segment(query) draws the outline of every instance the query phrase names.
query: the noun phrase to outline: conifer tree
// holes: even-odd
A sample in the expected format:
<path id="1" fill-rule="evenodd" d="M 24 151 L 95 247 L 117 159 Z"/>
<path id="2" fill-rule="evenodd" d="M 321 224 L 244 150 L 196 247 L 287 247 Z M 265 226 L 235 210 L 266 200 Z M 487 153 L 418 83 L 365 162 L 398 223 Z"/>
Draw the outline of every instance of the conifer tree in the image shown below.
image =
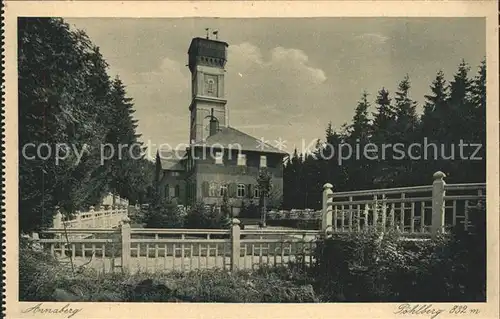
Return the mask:
<path id="1" fill-rule="evenodd" d="M 457 141 L 461 139 L 469 140 L 472 137 L 474 128 L 468 125 L 472 117 L 473 109 L 471 98 L 472 98 L 472 81 L 469 77 L 470 68 L 468 64 L 462 61 L 458 67 L 457 71 L 454 75 L 453 79 L 450 83 L 450 94 L 448 102 L 450 109 L 450 114 L 448 114 L 448 133 L 448 137 L 450 141 Z"/>
<path id="2" fill-rule="evenodd" d="M 474 132 L 477 128 L 472 127 L 474 108 L 472 104 L 472 81 L 469 77 L 470 68 L 468 64 L 462 61 L 459 66 L 450 83 L 450 96 L 448 100 L 450 111 L 446 119 L 446 124 L 447 132 L 441 152 L 441 157 L 447 161 L 442 166 L 446 165 L 445 173 L 447 173 L 447 182 L 463 182 L 466 177 L 464 174 L 469 166 L 469 161 L 461 158 L 458 147 L 461 142 L 471 142 L 474 136 Z M 464 158 L 470 156 L 470 149 L 466 149 Z"/>
<path id="3" fill-rule="evenodd" d="M 374 182 L 377 187 L 389 187 L 394 184 L 393 172 L 391 168 L 392 163 L 391 159 L 393 155 L 391 148 L 383 150 L 384 144 L 392 144 L 394 141 L 394 131 L 396 116 L 394 108 L 391 103 L 392 103 L 389 92 L 383 87 L 378 93 L 375 103 L 376 103 L 376 112 L 373 114 L 374 118 L 371 130 L 372 132 L 372 141 L 377 147 L 380 152 L 379 157 L 375 163 L 375 166 L 373 172 L 375 178 Z"/>
<path id="4" fill-rule="evenodd" d="M 413 149 L 412 154 L 408 154 L 410 145 L 417 141 L 417 129 L 419 124 L 419 120 L 416 111 L 416 102 L 411 99 L 410 95 L 411 83 L 407 74 L 399 84 L 396 93 L 394 108 L 395 119 L 391 134 L 391 138 L 393 146 L 393 155 L 389 159 L 392 172 L 391 173 L 394 179 L 393 186 L 401 186 L 413 183 L 413 172 L 416 171 L 416 163 L 409 156 L 419 156 L 419 149 Z M 396 150 L 396 145 L 401 145 L 402 149 L 402 154 Z"/>
<path id="5" fill-rule="evenodd" d="M 390 93 L 383 87 L 378 93 L 376 100 L 376 113 L 373 114 L 374 117 L 372 127 L 372 131 L 373 135 L 372 140 L 376 143 L 382 143 L 382 142 L 390 139 L 391 128 L 393 127 L 395 118 L 396 117 L 395 112 L 391 103 Z"/>
<path id="6" fill-rule="evenodd" d="M 285 166 L 284 175 L 284 208 L 316 208 L 318 194 L 313 189 L 321 189 L 325 182 L 333 183 L 335 191 L 359 190 L 374 187 L 388 187 L 422 185 L 430 184 L 433 173 L 440 169 L 448 175 L 447 182 L 485 182 L 485 153 L 478 154 L 484 159 L 476 161 L 442 159 L 441 144 L 449 148 L 451 143 L 457 143 L 460 138 L 485 145 L 486 141 L 485 127 L 486 105 L 486 63 L 482 61 L 477 75 L 472 80 L 468 78 L 468 67 L 465 61 L 461 63 L 452 81 L 448 84 L 442 71 L 438 72 L 430 87 L 430 93 L 425 98 L 422 116 L 419 118 L 416 110 L 417 103 L 410 96 L 411 85 L 408 75 L 399 83 L 395 98 L 391 99 L 388 91 L 384 88 L 379 91 L 375 101 L 376 107 L 372 123 L 368 116 L 369 104 L 366 91 L 364 92 L 355 110 L 351 123 L 344 124 L 338 133 L 330 122 L 325 129 L 325 143 L 317 143 L 317 148 L 312 156 L 295 152 Z M 388 149 L 385 160 L 371 161 L 363 158 L 363 147 L 370 142 L 376 143 L 380 157 L 380 144 L 404 143 L 404 157 L 392 160 L 393 154 Z M 338 166 L 338 154 L 331 159 L 331 144 L 337 153 L 342 143 L 348 143 L 354 152 L 358 143 L 361 153 L 357 159 L 355 154 Z M 422 148 L 412 148 L 412 155 L 419 156 L 421 160 L 412 160 L 406 152 L 412 143 L 420 144 Z"/>
<path id="7" fill-rule="evenodd" d="M 353 119 L 352 124 L 347 126 L 346 139 L 347 144 L 351 146 L 352 154 L 344 164 L 348 180 L 347 187 L 352 189 L 356 188 L 361 189 L 366 189 L 372 187 L 373 183 L 373 177 L 372 172 L 373 164 L 372 160 L 366 157 L 364 152 L 366 145 L 370 142 L 371 128 L 370 120 L 368 117 L 370 104 L 368 100 L 368 93 L 364 91 L 357 105 Z"/>
<path id="8" fill-rule="evenodd" d="M 480 149 L 478 153 L 475 157 L 483 160 L 469 160 L 469 164 L 471 164 L 471 170 L 476 182 L 482 182 L 486 180 L 486 60 L 483 60 L 479 67 L 478 73 L 474 79 L 472 85 L 472 95 L 471 99 L 472 103 L 472 118 L 469 124 L 474 130 L 471 136 L 471 142 L 480 145 Z"/>
<path id="9" fill-rule="evenodd" d="M 113 130 L 115 137 L 135 136 L 135 122 L 123 114 L 132 112 L 131 105 L 121 113 L 117 113 L 116 93 L 107 73 L 107 64 L 99 50 L 82 31 L 70 29 L 68 24 L 61 19 L 51 18 L 19 18 L 18 23 L 19 98 L 19 226 L 21 232 L 29 232 L 50 226 L 58 205 L 62 213 L 69 215 L 78 210 L 86 210 L 91 205 L 99 205 L 104 194 L 121 183 L 117 176 L 132 180 L 133 189 L 125 197 L 129 198 L 136 194 L 138 188 L 143 189 L 150 187 L 145 178 L 153 164 L 141 161 L 132 177 L 128 169 L 120 170 L 120 174 L 109 165 L 101 165 L 101 146 L 108 143 Z M 37 155 L 37 146 L 41 147 L 43 159 Z M 59 143 L 59 149 L 54 148 Z"/>
<path id="10" fill-rule="evenodd" d="M 445 125 L 447 116 L 450 111 L 448 103 L 449 95 L 449 90 L 448 83 L 446 82 L 444 73 L 440 70 L 436 76 L 430 87 L 431 91 L 431 95 L 426 95 L 424 96 L 426 100 L 424 104 L 424 109 L 421 120 L 420 134 L 433 139 L 438 139 L 443 138 L 446 134 Z"/>

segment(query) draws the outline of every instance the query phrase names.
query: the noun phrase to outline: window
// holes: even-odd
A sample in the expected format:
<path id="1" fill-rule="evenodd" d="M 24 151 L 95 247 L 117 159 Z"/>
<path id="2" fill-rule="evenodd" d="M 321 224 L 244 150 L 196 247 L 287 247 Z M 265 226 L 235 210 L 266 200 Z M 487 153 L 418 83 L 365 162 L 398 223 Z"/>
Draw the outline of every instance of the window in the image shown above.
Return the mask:
<path id="1" fill-rule="evenodd" d="M 164 193 L 164 197 L 167 198 L 168 198 L 170 194 L 169 193 L 169 186 L 167 183 L 165 186 Z"/>
<path id="2" fill-rule="evenodd" d="M 178 176 L 181 174 L 178 172 L 173 172 L 170 174 L 174 177 Z"/>
<path id="3" fill-rule="evenodd" d="M 246 188 L 245 184 L 238 184 L 237 189 L 237 197 L 245 197 Z"/>
<path id="4" fill-rule="evenodd" d="M 218 164 L 223 164 L 223 153 L 220 151 L 215 153 L 215 163 Z"/>
<path id="5" fill-rule="evenodd" d="M 266 167 L 267 167 L 267 156 L 263 155 L 261 155 L 260 158 L 260 166 L 261 168 Z"/>
<path id="6" fill-rule="evenodd" d="M 207 93 L 209 94 L 213 94 L 214 92 L 214 80 L 212 79 L 208 79 L 207 84 Z"/>
<path id="7" fill-rule="evenodd" d="M 217 197 L 218 195 L 217 190 L 218 192 L 217 184 L 215 182 L 211 182 L 209 185 L 209 196 L 212 197 Z"/>
<path id="8" fill-rule="evenodd" d="M 175 194 L 174 194 L 176 198 L 180 197 L 180 187 L 181 186 L 177 185 L 175 187 Z"/>
<path id="9" fill-rule="evenodd" d="M 240 153 L 238 154 L 237 165 L 240 166 L 246 166 L 246 154 L 242 154 Z"/>
<path id="10" fill-rule="evenodd" d="M 255 198 L 259 198 L 260 197 L 258 186 L 255 186 L 254 191 L 254 196 Z"/>
<path id="11" fill-rule="evenodd" d="M 220 188 L 219 196 L 221 196 L 221 197 L 225 195 L 227 195 L 228 191 L 228 189 L 227 185 L 221 185 Z"/>

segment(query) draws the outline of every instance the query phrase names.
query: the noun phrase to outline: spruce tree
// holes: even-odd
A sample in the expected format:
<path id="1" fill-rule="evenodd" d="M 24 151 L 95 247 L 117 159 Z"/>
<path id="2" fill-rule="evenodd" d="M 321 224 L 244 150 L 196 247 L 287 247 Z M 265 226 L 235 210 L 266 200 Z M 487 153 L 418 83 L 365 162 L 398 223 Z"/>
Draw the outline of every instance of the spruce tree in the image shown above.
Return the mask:
<path id="1" fill-rule="evenodd" d="M 371 123 L 368 117 L 370 105 L 368 98 L 368 93 L 365 91 L 358 102 L 353 119 L 352 124 L 347 126 L 346 139 L 347 144 L 351 147 L 352 152 L 351 156 L 341 165 L 345 165 L 345 169 L 347 173 L 348 182 L 346 187 L 349 189 L 365 189 L 373 187 L 373 180 L 372 169 L 374 164 L 372 159 L 367 158 L 364 151 L 366 146 L 370 141 L 371 129 Z"/>
<path id="2" fill-rule="evenodd" d="M 447 181 L 451 183 L 454 182 L 463 182 L 468 177 L 464 176 L 470 165 L 469 161 L 462 159 L 459 153 L 459 144 L 464 142 L 467 143 L 471 142 L 474 137 L 474 131 L 477 129 L 473 127 L 474 108 L 472 102 L 472 81 L 469 77 L 470 68 L 468 64 L 462 61 L 459 66 L 450 83 L 450 96 L 448 100 L 450 111 L 446 120 L 447 133 L 445 138 L 442 143 L 443 150 L 441 156 L 445 161 L 442 165 L 447 167 L 444 171 L 447 175 Z M 470 149 L 466 149 L 464 158 L 470 156 Z"/>
<path id="3" fill-rule="evenodd" d="M 375 166 L 373 170 L 375 187 L 389 187 L 394 184 L 393 171 L 391 167 L 392 162 L 391 159 L 393 155 L 391 148 L 384 150 L 382 149 L 385 144 L 392 144 L 394 141 L 394 136 L 393 132 L 395 125 L 396 116 L 389 92 L 383 87 L 378 93 L 375 103 L 376 103 L 376 111 L 373 115 L 374 117 L 371 130 L 372 132 L 372 142 L 377 146 L 380 151 L 380 158 L 375 162 Z"/>

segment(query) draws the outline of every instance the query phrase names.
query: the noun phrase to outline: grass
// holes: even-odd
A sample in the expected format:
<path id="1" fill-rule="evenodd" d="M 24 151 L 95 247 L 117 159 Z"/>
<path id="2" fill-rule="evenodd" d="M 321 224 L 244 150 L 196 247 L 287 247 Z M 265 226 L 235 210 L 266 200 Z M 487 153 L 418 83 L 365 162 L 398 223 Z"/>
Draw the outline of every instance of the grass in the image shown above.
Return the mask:
<path id="1" fill-rule="evenodd" d="M 131 274 L 121 272 L 117 273 L 101 273 L 91 269 L 79 269 L 74 273 L 43 252 L 35 252 L 29 249 L 20 249 L 20 301 L 54 301 L 93 302 L 97 301 L 120 302 L 262 302 L 315 302 L 319 301 L 312 286 L 308 284 L 289 268 L 285 267 L 262 267 L 256 271 L 244 270 L 231 272 L 219 269 L 197 270 L 186 272 L 173 271 L 168 273 L 162 272 L 142 272 Z"/>

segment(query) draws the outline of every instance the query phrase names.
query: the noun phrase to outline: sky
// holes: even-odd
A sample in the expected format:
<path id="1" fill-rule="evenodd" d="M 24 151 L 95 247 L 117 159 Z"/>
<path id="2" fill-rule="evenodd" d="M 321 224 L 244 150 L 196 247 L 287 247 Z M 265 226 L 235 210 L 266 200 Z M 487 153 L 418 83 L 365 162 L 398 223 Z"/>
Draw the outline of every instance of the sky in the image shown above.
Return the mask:
<path id="1" fill-rule="evenodd" d="M 372 105 L 370 112 L 375 110 L 374 101 L 378 91 L 383 87 L 394 93 L 399 83 L 407 73 L 412 84 L 411 95 L 421 108 L 432 81 L 439 70 L 444 72 L 447 79 L 451 79 L 462 59 L 471 65 L 471 75 L 475 75 L 479 64 L 486 54 L 485 21 L 479 18 L 249 18 L 245 19 L 189 18 L 80 18 L 64 19 L 74 28 L 84 30 L 109 64 L 109 73 L 112 77 L 119 76 L 125 84 L 128 95 L 134 101 L 141 140 L 150 147 L 149 155 L 154 156 L 158 145 L 166 143 L 174 148 L 178 143 L 189 143 L 190 72 L 186 65 L 188 61 L 187 51 L 192 38 L 205 36 L 205 28 L 219 31 L 219 39 L 229 43 L 225 82 L 229 125 L 273 145 L 276 140 L 286 141 L 284 150 L 291 154 L 296 146 L 299 152 L 313 146 L 318 138 L 323 139 L 329 121 L 337 129 L 353 118 L 355 108 L 363 90 L 367 91 Z"/>

